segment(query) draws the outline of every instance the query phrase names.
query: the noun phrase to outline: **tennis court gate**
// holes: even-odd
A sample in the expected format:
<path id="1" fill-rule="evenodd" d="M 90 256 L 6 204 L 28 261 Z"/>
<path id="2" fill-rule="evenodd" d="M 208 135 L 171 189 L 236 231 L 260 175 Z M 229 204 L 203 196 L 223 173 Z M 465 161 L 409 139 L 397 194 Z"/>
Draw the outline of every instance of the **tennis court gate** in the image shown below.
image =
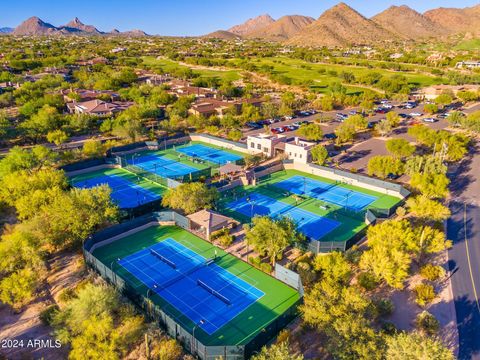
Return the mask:
<path id="1" fill-rule="evenodd" d="M 211 346 L 204 345 L 200 340 L 193 336 L 192 331 L 188 330 L 188 326 L 176 321 L 173 316 L 168 314 L 168 306 L 164 309 L 152 302 L 148 297 L 147 290 L 142 291 L 129 283 L 129 281 L 113 271 L 110 264 L 104 264 L 92 254 L 95 249 L 115 241 L 123 234 L 136 229 L 142 229 L 163 221 L 174 221 L 178 226 L 189 230 L 189 219 L 172 211 L 163 211 L 136 218 L 130 221 L 113 226 L 95 234 L 85 241 L 83 247 L 84 258 L 87 265 L 129 299 L 151 319 L 161 327 L 173 338 L 179 341 L 185 349 L 202 360 L 243 360 L 248 358 L 266 344 L 298 316 L 298 307 L 302 299 L 293 305 L 280 316 L 275 319 L 243 345 L 233 345 Z"/>

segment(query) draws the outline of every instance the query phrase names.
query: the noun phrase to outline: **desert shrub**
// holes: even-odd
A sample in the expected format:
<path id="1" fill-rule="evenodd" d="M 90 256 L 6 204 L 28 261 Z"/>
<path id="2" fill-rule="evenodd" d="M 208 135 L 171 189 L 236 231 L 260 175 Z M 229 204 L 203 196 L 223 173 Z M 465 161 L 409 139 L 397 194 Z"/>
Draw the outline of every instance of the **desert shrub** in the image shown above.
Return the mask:
<path id="1" fill-rule="evenodd" d="M 416 295 L 416 303 L 421 306 L 423 307 L 430 303 L 435 297 L 436 296 L 435 291 L 432 285 L 426 284 L 418 284 L 414 289 L 414 291 Z"/>
<path id="2" fill-rule="evenodd" d="M 378 315 L 383 317 L 391 315 L 393 312 L 395 307 L 393 302 L 389 299 L 384 298 L 386 299 L 381 299 L 375 302 L 376 310 L 377 308 Z"/>
<path id="3" fill-rule="evenodd" d="M 430 313 L 426 311 L 424 311 L 418 315 L 415 322 L 417 329 L 429 335 L 433 335 L 437 333 L 440 327 L 439 321 L 435 318 L 435 316 Z"/>
<path id="4" fill-rule="evenodd" d="M 370 291 L 374 289 L 378 286 L 378 282 L 374 275 L 368 272 L 362 272 L 358 277 L 358 285 L 367 291 Z"/>
<path id="5" fill-rule="evenodd" d="M 435 281 L 437 280 L 445 275 L 445 270 L 440 266 L 436 266 L 431 264 L 427 264 L 420 269 L 420 273 L 422 277 L 430 281 Z"/>
<path id="6" fill-rule="evenodd" d="M 51 325 L 53 319 L 55 315 L 59 310 L 59 307 L 55 304 L 53 304 L 44 309 L 40 314 L 39 317 L 41 321 L 44 325 Z"/>

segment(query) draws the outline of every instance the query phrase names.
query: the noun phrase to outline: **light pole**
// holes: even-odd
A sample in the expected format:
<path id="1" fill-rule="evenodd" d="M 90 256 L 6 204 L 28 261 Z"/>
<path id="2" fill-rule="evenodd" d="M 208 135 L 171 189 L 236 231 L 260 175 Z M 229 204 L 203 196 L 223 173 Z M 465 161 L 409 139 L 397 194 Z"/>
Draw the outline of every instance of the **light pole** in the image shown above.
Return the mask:
<path id="1" fill-rule="evenodd" d="M 194 348 L 195 332 L 196 328 L 200 326 L 201 325 L 205 324 L 205 320 L 201 319 L 193 328 L 192 333 L 192 339 L 191 343 L 192 355 L 198 355 L 197 352 L 196 347 L 195 350 L 195 354 L 194 352 Z"/>

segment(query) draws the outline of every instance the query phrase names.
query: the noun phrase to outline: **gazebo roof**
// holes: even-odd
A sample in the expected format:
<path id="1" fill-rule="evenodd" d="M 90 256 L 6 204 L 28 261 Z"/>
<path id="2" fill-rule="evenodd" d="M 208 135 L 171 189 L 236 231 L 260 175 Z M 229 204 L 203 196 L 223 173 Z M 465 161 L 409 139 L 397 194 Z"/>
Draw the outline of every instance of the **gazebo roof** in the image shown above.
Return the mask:
<path id="1" fill-rule="evenodd" d="M 226 222 L 228 223 L 236 221 L 228 217 L 215 212 L 211 210 L 204 209 L 193 214 L 187 216 L 191 221 L 199 225 L 210 229 L 223 224 Z"/>
<path id="2" fill-rule="evenodd" d="M 220 174 L 225 174 L 241 172 L 243 170 L 242 166 L 232 163 L 228 163 L 222 166 L 218 169 Z"/>

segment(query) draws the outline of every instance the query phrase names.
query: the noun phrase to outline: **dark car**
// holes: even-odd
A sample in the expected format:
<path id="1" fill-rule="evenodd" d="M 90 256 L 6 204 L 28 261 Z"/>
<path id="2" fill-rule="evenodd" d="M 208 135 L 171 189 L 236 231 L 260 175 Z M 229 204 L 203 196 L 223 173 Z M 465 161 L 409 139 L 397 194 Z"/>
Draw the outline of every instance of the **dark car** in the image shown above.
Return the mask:
<path id="1" fill-rule="evenodd" d="M 326 139 L 333 140 L 331 139 L 336 139 L 337 137 L 337 135 L 333 133 L 328 133 L 324 135 L 324 138 Z"/>
<path id="2" fill-rule="evenodd" d="M 397 180 L 400 176 L 396 174 L 390 173 L 387 175 L 387 179 L 390 180 Z"/>

